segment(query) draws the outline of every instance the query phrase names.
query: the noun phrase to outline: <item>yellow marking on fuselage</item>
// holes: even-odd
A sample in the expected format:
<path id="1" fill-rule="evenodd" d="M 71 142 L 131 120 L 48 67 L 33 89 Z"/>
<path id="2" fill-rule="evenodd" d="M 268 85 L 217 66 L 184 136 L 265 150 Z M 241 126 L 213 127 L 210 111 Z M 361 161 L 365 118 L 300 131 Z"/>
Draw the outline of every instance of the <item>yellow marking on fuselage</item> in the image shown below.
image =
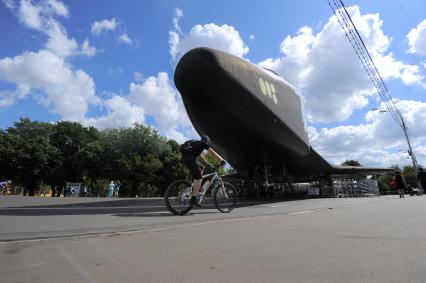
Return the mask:
<path id="1" fill-rule="evenodd" d="M 274 103 L 274 104 L 278 104 L 278 98 L 277 98 L 275 86 L 267 81 L 262 79 L 263 78 L 259 78 L 259 84 L 261 91 L 264 96 L 268 96 Z"/>
<path id="2" fill-rule="evenodd" d="M 266 94 L 267 96 L 265 83 L 262 78 L 259 78 L 259 83 L 261 90 L 264 96 L 265 95 L 266 97 Z"/>

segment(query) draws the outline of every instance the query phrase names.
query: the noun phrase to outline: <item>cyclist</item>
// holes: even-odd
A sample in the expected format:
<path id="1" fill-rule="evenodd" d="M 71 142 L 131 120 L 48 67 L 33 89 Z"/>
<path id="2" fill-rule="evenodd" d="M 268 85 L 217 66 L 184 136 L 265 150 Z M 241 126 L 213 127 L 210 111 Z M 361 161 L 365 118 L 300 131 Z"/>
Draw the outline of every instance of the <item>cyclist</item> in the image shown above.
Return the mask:
<path id="1" fill-rule="evenodd" d="M 225 160 L 215 151 L 209 146 L 210 138 L 206 135 L 202 135 L 200 140 L 189 140 L 182 144 L 180 150 L 182 154 L 182 160 L 184 164 L 190 171 L 194 179 L 192 186 L 192 193 L 191 204 L 198 206 L 196 198 L 202 183 L 202 177 L 200 168 L 197 163 L 196 158 L 197 160 L 198 155 L 205 165 L 209 165 L 208 161 L 205 158 L 201 153 L 206 150 L 215 158 L 220 161 L 222 166 L 226 164 Z"/>

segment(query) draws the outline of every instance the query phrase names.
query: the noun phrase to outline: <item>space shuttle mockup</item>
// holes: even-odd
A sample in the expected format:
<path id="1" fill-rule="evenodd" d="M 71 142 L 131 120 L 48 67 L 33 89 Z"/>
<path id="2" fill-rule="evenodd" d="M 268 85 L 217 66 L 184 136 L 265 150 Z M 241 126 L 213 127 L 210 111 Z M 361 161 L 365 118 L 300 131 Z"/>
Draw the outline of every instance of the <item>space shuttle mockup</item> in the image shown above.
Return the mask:
<path id="1" fill-rule="evenodd" d="M 211 139 L 212 146 L 233 166 L 242 177 L 252 179 L 261 171 L 263 175 L 266 169 L 271 178 L 277 178 L 284 174 L 289 177 L 300 178 L 312 178 L 332 174 L 376 173 L 391 172 L 389 168 L 376 168 L 332 166 L 311 148 L 307 133 L 302 108 L 302 99 L 294 87 L 272 71 L 260 68 L 253 64 L 240 58 L 224 52 L 208 48 L 195 48 L 186 53 L 180 60 L 176 68 L 174 78 L 176 86 L 182 97 L 187 112 L 192 123 L 199 134 L 207 134 Z"/>

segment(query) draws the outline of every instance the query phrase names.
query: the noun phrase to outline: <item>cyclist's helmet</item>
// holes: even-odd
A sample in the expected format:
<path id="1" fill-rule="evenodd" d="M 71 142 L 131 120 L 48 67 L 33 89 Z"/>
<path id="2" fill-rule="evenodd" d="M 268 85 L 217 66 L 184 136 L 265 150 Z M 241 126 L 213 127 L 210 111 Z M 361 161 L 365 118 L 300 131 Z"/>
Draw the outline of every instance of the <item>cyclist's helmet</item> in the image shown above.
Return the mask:
<path id="1" fill-rule="evenodd" d="M 210 138 L 206 135 L 202 135 L 201 137 L 201 141 L 207 144 L 211 143 L 210 142 Z"/>

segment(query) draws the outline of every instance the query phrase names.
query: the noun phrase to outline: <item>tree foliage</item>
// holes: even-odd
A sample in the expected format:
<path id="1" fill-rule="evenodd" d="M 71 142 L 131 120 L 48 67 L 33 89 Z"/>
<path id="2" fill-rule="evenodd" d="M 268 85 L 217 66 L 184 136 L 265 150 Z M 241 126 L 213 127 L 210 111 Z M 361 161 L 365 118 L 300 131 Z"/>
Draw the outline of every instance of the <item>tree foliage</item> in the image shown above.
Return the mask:
<path id="1" fill-rule="evenodd" d="M 395 174 L 393 173 L 385 173 L 387 174 L 380 175 L 378 179 L 378 184 L 379 190 L 381 194 L 387 194 L 392 193 L 390 194 L 396 193 L 396 190 L 391 188 L 389 185 L 390 181 L 394 179 Z M 401 170 L 398 165 L 394 165 L 390 167 L 392 168 L 396 171 L 401 171 Z"/>
<path id="2" fill-rule="evenodd" d="M 417 177 L 414 169 L 413 166 L 409 165 L 404 166 L 402 171 L 398 165 L 394 165 L 390 167 L 396 170 L 394 171 L 398 171 L 402 172 L 402 174 L 407 184 L 413 188 L 417 187 Z M 393 173 L 387 173 L 385 174 L 380 176 L 378 180 L 379 189 L 381 193 L 396 193 L 395 189 L 390 188 L 389 186 L 389 182 L 393 179 L 395 174 Z"/>
<path id="3" fill-rule="evenodd" d="M 361 167 L 362 165 L 358 162 L 360 161 L 354 160 L 348 160 L 344 161 L 341 165 L 342 166 L 356 166 Z"/>
<path id="4" fill-rule="evenodd" d="M 410 185 L 412 189 L 413 188 L 417 187 L 417 175 L 412 165 L 407 165 L 403 167 L 402 173 L 407 184 L 408 185 Z"/>
<path id="5" fill-rule="evenodd" d="M 58 154 L 58 150 L 50 142 L 50 135 L 52 128 L 51 124 L 37 122 L 33 122 L 26 118 L 23 118 L 12 127 L 1 133 L 0 144 L 0 156 L 2 171 L 6 178 L 10 178 L 24 185 L 25 189 L 25 195 L 28 189 L 29 195 L 33 195 L 38 181 L 47 177 L 58 164 L 57 158 Z"/>
<path id="6" fill-rule="evenodd" d="M 161 195 L 169 183 L 178 178 L 185 178 L 187 173 L 181 162 L 180 146 L 175 140 L 168 140 L 161 136 L 153 129 L 137 123 L 133 127 L 125 128 L 111 129 L 100 131 L 92 127 L 85 127 L 78 123 L 65 121 L 53 124 L 33 121 L 24 117 L 12 127 L 0 132 L 0 167 L 2 178 L 10 179 L 24 186 L 33 195 L 35 186 L 41 182 L 48 185 L 63 187 L 66 182 L 83 182 L 97 194 L 103 195 L 102 189 L 111 179 L 122 184 L 120 192 L 122 196 L 151 195 Z"/>

